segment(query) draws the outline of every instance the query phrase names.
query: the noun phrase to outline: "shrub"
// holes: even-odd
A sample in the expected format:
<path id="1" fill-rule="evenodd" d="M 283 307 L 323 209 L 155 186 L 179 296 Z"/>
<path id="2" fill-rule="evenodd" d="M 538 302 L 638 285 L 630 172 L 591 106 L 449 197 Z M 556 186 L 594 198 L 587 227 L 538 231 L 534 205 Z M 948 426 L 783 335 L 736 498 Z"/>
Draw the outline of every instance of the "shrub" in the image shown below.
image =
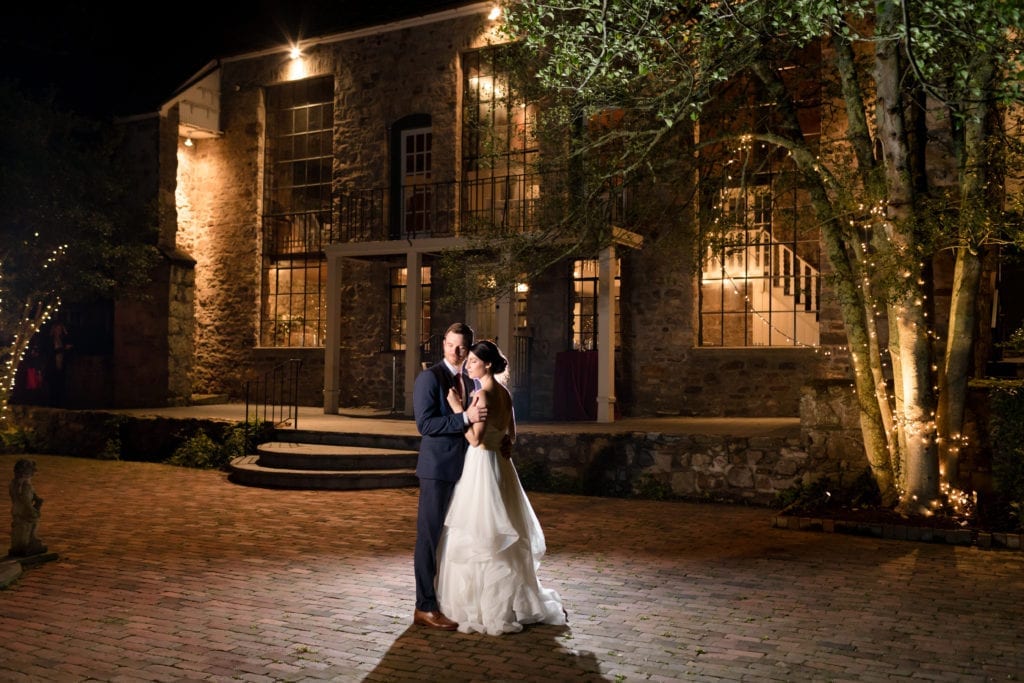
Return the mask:
<path id="1" fill-rule="evenodd" d="M 30 451 L 31 437 L 31 433 L 22 427 L 6 423 L 0 431 L 0 452 L 11 454 L 14 453 L 25 453 Z"/>
<path id="2" fill-rule="evenodd" d="M 177 448 L 166 462 L 173 465 L 203 469 L 225 469 L 232 459 L 242 456 L 253 451 L 256 444 L 267 439 L 266 423 L 248 422 L 226 427 L 217 441 L 212 438 L 201 428 Z"/>
<path id="3" fill-rule="evenodd" d="M 1001 387 L 992 389 L 990 442 L 992 451 L 992 472 L 995 491 L 994 499 L 986 508 L 986 514 L 999 526 L 1020 530 L 1024 528 L 1022 513 L 1024 509 L 1024 435 L 1024 392 L 1018 387 Z"/>

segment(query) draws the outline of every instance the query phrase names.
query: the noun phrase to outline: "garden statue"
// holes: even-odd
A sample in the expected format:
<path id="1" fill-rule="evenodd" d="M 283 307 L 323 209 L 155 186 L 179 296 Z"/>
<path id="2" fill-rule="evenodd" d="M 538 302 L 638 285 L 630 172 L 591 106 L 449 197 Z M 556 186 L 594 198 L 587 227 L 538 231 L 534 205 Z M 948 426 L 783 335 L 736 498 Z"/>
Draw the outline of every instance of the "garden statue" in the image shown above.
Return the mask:
<path id="1" fill-rule="evenodd" d="M 28 459 L 19 459 L 14 466 L 14 477 L 10 484 L 9 490 L 12 504 L 11 545 L 9 552 L 10 557 L 23 557 L 45 553 L 47 548 L 36 535 L 38 521 L 43 500 L 36 494 L 32 485 L 32 478 L 36 472 L 36 462 Z"/>

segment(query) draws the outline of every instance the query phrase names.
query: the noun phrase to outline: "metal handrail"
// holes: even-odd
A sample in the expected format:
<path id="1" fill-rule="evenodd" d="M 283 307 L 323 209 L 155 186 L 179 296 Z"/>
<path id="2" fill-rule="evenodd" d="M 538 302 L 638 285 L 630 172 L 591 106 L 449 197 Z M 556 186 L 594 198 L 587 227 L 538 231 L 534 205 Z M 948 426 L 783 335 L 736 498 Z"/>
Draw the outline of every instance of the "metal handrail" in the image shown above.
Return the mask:
<path id="1" fill-rule="evenodd" d="M 250 405 L 254 406 L 252 414 L 254 420 L 271 423 L 276 428 L 285 426 L 290 422 L 293 429 L 298 429 L 298 397 L 299 379 L 302 363 L 302 359 L 289 359 L 271 369 L 258 379 L 245 382 L 245 417 L 247 424 L 250 419 Z"/>
<path id="2" fill-rule="evenodd" d="M 444 237 L 477 233 L 485 226 L 498 227 L 504 232 L 521 233 L 537 228 L 539 199 L 542 176 L 536 173 L 507 175 L 500 174 L 458 181 L 444 181 L 404 187 L 345 188 L 335 195 L 336 223 L 330 234 L 330 242 L 382 241 L 423 237 Z"/>

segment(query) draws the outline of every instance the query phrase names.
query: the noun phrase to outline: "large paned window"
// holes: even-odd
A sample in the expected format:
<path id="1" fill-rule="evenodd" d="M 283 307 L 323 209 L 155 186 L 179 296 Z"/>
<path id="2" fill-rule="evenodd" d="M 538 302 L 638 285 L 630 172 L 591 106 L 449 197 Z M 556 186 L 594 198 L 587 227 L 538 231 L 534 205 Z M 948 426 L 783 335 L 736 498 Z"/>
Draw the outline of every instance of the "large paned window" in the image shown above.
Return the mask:
<path id="1" fill-rule="evenodd" d="M 326 330 L 325 289 L 326 283 L 326 262 L 323 248 L 331 235 L 331 188 L 333 109 L 333 78 L 318 78 L 271 87 L 267 91 L 267 110 L 263 274 L 260 343 L 265 346 L 323 346 Z"/>
<path id="2" fill-rule="evenodd" d="M 537 105 L 516 102 L 510 93 L 509 82 L 502 60 L 507 59 L 507 47 L 497 46 L 463 54 L 463 165 L 462 214 L 469 222 L 468 229 L 472 229 L 474 223 L 514 230 L 523 230 L 531 225 L 539 193 L 539 180 L 533 168 L 538 152 L 538 143 L 536 133 Z"/>
<path id="3" fill-rule="evenodd" d="M 701 119 L 701 139 L 708 143 L 702 150 L 701 200 L 702 260 L 699 291 L 699 345 L 715 347 L 813 347 L 819 344 L 819 299 L 821 287 L 820 229 L 800 175 L 786 150 L 758 139 L 758 135 L 774 132 L 790 122 L 781 120 L 773 96 L 758 79 L 737 78 L 723 84 Z M 821 135 L 821 46 L 812 43 L 798 54 L 789 54 L 774 67 L 792 100 L 804 142 L 814 150 Z"/>
<path id="4" fill-rule="evenodd" d="M 817 230 L 814 225 L 802 226 L 800 216 L 812 216 L 809 207 L 800 205 L 800 192 L 794 189 L 781 190 L 778 183 L 723 188 L 716 200 L 714 229 L 706 234 L 706 249 L 700 284 L 700 339 L 703 346 L 741 347 L 756 346 L 817 346 L 819 342 L 820 251 Z"/>
<path id="5" fill-rule="evenodd" d="M 393 267 L 390 271 L 389 331 L 390 343 L 390 349 L 394 351 L 406 349 L 406 338 L 408 314 L 408 269 L 404 267 Z M 421 344 L 425 343 L 430 332 L 431 316 L 431 267 L 423 266 L 420 273 L 421 281 L 421 303 L 420 314 Z"/>
<path id="6" fill-rule="evenodd" d="M 572 346 L 574 350 L 597 350 L 599 271 L 599 261 L 595 259 L 582 259 L 574 261 L 572 283 L 573 288 L 571 317 L 572 323 Z M 621 260 L 616 258 L 615 265 L 614 286 L 615 308 L 616 312 L 614 325 L 615 335 L 615 347 L 620 348 L 620 317 L 619 313 Z"/>

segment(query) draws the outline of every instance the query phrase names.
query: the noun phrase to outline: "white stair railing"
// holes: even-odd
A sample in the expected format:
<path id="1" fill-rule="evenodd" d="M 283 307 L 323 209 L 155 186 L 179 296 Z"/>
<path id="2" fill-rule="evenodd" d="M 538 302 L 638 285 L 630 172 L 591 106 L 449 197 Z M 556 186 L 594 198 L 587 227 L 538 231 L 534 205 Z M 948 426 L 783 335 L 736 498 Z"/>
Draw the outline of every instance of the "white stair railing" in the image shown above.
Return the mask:
<path id="1" fill-rule="evenodd" d="M 753 345 L 796 345 L 817 346 L 820 340 L 818 321 L 820 282 L 820 271 L 792 250 L 788 245 L 774 241 L 766 229 L 729 231 L 724 248 L 708 248 L 704 261 L 702 276 L 704 282 L 722 281 L 724 287 L 732 286 L 737 292 L 746 294 L 748 310 L 753 317 L 752 340 Z"/>

